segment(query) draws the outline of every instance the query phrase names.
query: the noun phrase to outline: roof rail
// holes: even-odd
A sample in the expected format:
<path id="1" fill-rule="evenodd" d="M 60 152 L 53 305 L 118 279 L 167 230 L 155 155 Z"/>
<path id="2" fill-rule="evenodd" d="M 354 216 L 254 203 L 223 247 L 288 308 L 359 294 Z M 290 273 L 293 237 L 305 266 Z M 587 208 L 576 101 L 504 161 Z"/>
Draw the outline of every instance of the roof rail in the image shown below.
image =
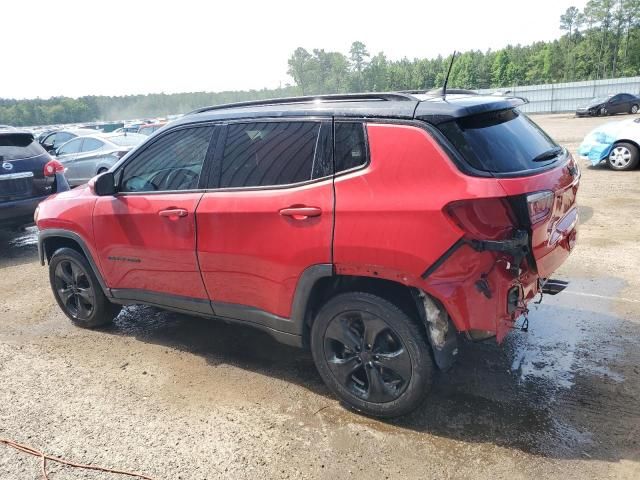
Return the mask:
<path id="1" fill-rule="evenodd" d="M 364 93 L 342 94 L 332 94 L 312 96 L 307 96 L 289 97 L 259 100 L 223 104 L 205 107 L 191 111 L 187 115 L 200 113 L 208 111 L 240 107 L 261 106 L 304 103 L 321 102 L 362 101 L 370 100 L 377 101 L 417 101 L 416 97 L 404 92 L 392 92 L 388 93 Z"/>

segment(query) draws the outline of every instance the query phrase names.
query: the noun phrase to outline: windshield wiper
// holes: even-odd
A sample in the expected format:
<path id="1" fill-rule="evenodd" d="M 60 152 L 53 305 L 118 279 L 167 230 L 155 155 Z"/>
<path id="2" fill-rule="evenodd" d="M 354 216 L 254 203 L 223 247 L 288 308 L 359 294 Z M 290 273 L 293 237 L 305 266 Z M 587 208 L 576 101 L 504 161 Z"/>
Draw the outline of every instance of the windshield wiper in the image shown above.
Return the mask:
<path id="1" fill-rule="evenodd" d="M 532 161 L 535 162 L 540 162 L 554 159 L 560 155 L 564 150 L 563 148 L 558 146 L 544 152 L 535 157 Z"/>

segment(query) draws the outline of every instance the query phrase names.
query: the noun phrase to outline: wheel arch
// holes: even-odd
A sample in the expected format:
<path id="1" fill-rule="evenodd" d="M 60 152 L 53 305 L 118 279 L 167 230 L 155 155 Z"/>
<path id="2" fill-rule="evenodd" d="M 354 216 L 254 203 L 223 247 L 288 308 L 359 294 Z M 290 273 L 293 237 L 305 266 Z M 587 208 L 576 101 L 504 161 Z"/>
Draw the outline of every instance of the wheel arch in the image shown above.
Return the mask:
<path id="1" fill-rule="evenodd" d="M 617 139 L 612 145 L 611 150 L 617 145 L 621 143 L 627 143 L 633 145 L 638 151 L 639 154 L 640 152 L 640 144 L 636 141 L 626 138 L 622 139 Z"/>
<path id="2" fill-rule="evenodd" d="M 315 278 L 308 276 L 305 281 L 304 298 L 299 299 L 298 309 L 292 309 L 292 318 L 302 322 L 302 343 L 305 348 L 309 348 L 311 327 L 320 308 L 329 300 L 339 294 L 351 292 L 362 292 L 374 294 L 394 304 L 415 321 L 425 334 L 431 347 L 434 359 L 440 369 L 447 370 L 453 363 L 458 352 L 457 331 L 445 309 L 438 300 L 421 290 L 393 280 L 376 277 L 344 275 L 334 274 L 332 268 Z M 295 292 L 298 298 L 299 287 Z"/>
<path id="3" fill-rule="evenodd" d="M 99 282 L 104 294 L 108 297 L 112 296 L 110 290 L 107 286 L 96 264 L 84 239 L 78 234 L 72 231 L 60 229 L 48 229 L 46 230 L 41 230 L 38 235 L 38 252 L 40 264 L 44 266 L 45 262 L 49 262 L 53 254 L 60 248 L 70 248 L 81 254 L 86 258 L 90 265 Z"/>

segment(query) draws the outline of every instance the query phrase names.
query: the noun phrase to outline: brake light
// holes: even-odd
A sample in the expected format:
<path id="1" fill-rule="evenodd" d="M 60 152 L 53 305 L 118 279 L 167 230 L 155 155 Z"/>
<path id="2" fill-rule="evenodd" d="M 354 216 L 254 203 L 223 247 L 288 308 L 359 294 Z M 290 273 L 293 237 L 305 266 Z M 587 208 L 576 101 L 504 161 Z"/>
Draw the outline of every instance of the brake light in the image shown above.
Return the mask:
<path id="1" fill-rule="evenodd" d="M 44 177 L 53 177 L 57 173 L 64 172 L 64 166 L 57 160 L 51 160 L 45 164 L 44 169 Z"/>
<path id="2" fill-rule="evenodd" d="M 551 191 L 542 191 L 533 193 L 527 195 L 527 205 L 531 224 L 537 223 L 545 219 L 550 215 L 554 200 L 554 193 Z"/>
<path id="3" fill-rule="evenodd" d="M 470 238 L 479 239 L 494 240 L 503 239 L 511 235 L 517 224 L 514 214 L 506 198 L 487 198 L 485 199 L 479 199 L 459 201 L 454 202 L 446 206 L 445 210 L 459 228 L 463 230 Z"/>

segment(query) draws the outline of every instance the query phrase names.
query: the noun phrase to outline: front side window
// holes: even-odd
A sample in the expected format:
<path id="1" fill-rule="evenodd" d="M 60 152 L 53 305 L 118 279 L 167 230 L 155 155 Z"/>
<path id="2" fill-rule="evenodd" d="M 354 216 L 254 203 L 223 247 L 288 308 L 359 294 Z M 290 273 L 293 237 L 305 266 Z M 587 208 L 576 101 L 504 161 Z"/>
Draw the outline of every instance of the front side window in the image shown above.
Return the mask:
<path id="1" fill-rule="evenodd" d="M 61 146 L 56 155 L 64 155 L 76 153 L 80 151 L 81 146 L 82 138 L 77 138 L 70 141 Z"/>
<path id="2" fill-rule="evenodd" d="M 53 144 L 54 147 L 58 147 L 65 143 L 75 137 L 74 136 L 74 135 L 64 132 L 57 132 L 50 143 Z"/>
<path id="3" fill-rule="evenodd" d="M 289 122 L 263 122 L 231 124 L 228 128 L 224 149 L 220 184 L 221 188 L 289 185 L 327 176 L 331 173 L 330 126 L 328 122 L 293 121 Z"/>
<path id="4" fill-rule="evenodd" d="M 200 176 L 210 143 L 213 127 L 197 127 L 173 131 L 161 137 L 143 150 L 124 166 L 119 183 L 121 192 L 143 192 L 189 190 L 198 188 Z"/>

